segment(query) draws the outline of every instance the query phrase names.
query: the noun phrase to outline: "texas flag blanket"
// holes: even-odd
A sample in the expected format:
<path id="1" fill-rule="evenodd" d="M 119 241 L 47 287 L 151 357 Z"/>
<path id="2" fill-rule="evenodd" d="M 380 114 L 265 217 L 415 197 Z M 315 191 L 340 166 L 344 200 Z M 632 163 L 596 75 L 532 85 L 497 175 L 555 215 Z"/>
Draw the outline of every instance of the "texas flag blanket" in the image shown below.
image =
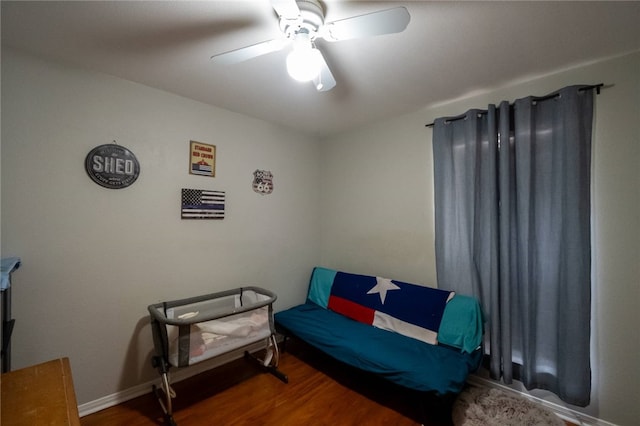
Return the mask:
<path id="1" fill-rule="evenodd" d="M 432 344 L 438 344 L 437 335 L 447 302 L 454 296 L 454 292 L 442 290 L 384 278 L 346 273 L 320 267 L 316 267 L 313 272 L 310 284 L 308 299 L 318 305 L 336 312 L 355 320 L 383 329 L 395 332 Z"/>

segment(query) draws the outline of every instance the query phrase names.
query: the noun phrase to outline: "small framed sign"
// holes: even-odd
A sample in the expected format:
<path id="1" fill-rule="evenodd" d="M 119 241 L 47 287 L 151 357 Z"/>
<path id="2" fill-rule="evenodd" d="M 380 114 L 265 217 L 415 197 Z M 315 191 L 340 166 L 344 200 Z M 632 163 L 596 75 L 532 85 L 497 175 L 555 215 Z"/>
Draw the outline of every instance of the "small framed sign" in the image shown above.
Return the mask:
<path id="1" fill-rule="evenodd" d="M 261 195 L 267 195 L 273 193 L 273 175 L 271 171 L 265 170 L 260 170 L 258 169 L 253 172 L 254 179 L 252 184 L 253 190 Z"/>
<path id="2" fill-rule="evenodd" d="M 127 187 L 134 183 L 137 179 L 140 173 L 140 166 L 138 161 L 134 154 L 125 147 L 113 143 L 98 146 L 92 149 L 87 155 L 85 159 L 85 169 L 91 179 L 100 186 L 111 189 L 119 189 Z"/>
<path id="3" fill-rule="evenodd" d="M 189 170 L 190 174 L 213 177 L 215 177 L 216 146 L 214 145 L 206 144 L 194 141 L 190 141 L 190 166 Z"/>

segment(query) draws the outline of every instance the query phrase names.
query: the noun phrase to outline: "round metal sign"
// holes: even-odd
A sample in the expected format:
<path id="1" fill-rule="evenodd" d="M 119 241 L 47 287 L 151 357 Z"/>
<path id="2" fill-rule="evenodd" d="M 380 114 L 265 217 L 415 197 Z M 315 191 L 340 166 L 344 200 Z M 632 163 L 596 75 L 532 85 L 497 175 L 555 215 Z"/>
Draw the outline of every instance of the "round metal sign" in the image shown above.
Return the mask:
<path id="1" fill-rule="evenodd" d="M 140 166 L 138 161 L 133 153 L 127 149 L 116 144 L 105 144 L 96 147 L 89 152 L 85 160 L 85 168 L 88 174 L 93 181 L 101 186 L 111 189 L 118 189 L 127 187 L 134 183 L 138 177 L 140 172 Z"/>

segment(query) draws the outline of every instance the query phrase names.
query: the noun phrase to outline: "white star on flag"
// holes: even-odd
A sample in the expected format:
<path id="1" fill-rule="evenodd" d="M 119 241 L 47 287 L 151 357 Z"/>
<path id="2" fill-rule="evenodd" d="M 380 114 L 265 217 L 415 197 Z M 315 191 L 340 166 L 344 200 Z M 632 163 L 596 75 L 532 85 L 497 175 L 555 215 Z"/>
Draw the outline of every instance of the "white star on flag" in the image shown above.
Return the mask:
<path id="1" fill-rule="evenodd" d="M 379 293 L 382 304 L 384 304 L 386 297 L 387 291 L 394 290 L 398 290 L 401 288 L 394 284 L 391 279 L 387 279 L 379 277 L 376 277 L 376 285 L 366 293 L 371 294 Z"/>

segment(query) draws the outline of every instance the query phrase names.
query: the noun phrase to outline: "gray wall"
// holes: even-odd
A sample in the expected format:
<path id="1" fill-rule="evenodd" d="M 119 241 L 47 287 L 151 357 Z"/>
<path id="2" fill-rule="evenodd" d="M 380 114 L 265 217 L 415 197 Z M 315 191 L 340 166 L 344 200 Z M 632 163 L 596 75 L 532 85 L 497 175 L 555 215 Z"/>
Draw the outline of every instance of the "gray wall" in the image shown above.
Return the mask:
<path id="1" fill-rule="evenodd" d="M 354 272 L 376 274 L 437 287 L 434 252 L 433 182 L 431 131 L 424 126 L 440 116 L 457 115 L 471 108 L 486 108 L 487 104 L 532 95 L 544 95 L 567 85 L 604 83 L 613 87 L 604 89 L 597 98 L 594 133 L 592 198 L 593 258 L 592 357 L 593 384 L 592 404 L 581 412 L 621 425 L 636 425 L 640 416 L 640 369 L 638 363 L 640 340 L 636 331 L 640 291 L 640 52 L 627 56 L 591 64 L 528 81 L 516 82 L 469 97 L 427 106 L 421 110 L 330 139 L 323 143 L 321 216 L 322 230 L 322 263 L 327 266 Z M 534 394 L 550 401 L 563 404 L 551 395 L 539 392 Z M 423 84 L 438 84 L 427 79 Z"/>
<path id="2" fill-rule="evenodd" d="M 2 256 L 19 255 L 24 264 L 13 276 L 13 312 L 16 323 L 13 339 L 13 368 L 18 368 L 67 355 L 70 359 L 80 405 L 158 377 L 148 362 L 152 347 L 146 307 L 151 303 L 248 285 L 262 286 L 278 293 L 277 310 L 303 301 L 309 274 L 319 256 L 319 217 L 317 212 L 319 172 L 317 141 L 286 129 L 123 80 L 50 63 L 2 49 Z M 140 178 L 127 189 L 109 190 L 92 183 L 84 169 L 84 158 L 92 148 L 114 140 L 133 151 L 141 164 Z M 180 188 L 226 190 L 226 217 L 223 221 L 180 220 Z M 189 140 L 217 145 L 216 178 L 189 175 Z M 262 196 L 252 191 L 253 172 L 259 168 L 273 171 L 275 189 L 272 195 Z"/>

